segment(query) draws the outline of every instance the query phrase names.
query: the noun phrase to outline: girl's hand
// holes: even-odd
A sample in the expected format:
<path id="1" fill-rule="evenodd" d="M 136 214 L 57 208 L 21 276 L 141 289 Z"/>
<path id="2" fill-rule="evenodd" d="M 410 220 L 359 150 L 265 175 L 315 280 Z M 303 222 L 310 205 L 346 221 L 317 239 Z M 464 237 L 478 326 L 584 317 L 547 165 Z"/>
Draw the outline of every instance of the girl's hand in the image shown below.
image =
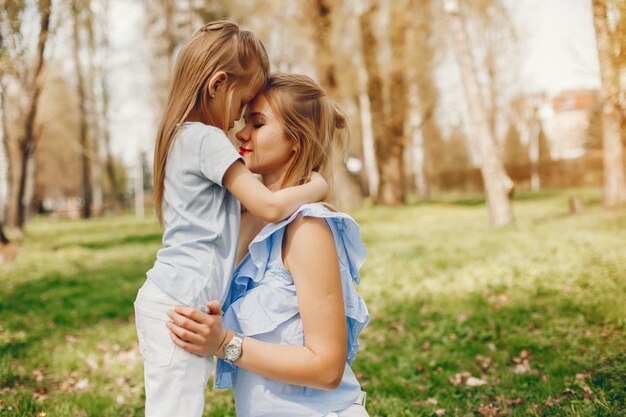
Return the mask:
<path id="1" fill-rule="evenodd" d="M 200 356 L 216 355 L 223 358 L 223 347 L 232 337 L 233 333 L 227 330 L 222 327 L 222 318 L 221 305 L 216 299 L 207 303 L 209 314 L 193 308 L 180 305 L 167 313 L 172 322 L 166 322 L 172 340 L 174 344 L 187 351 Z"/>
<path id="2" fill-rule="evenodd" d="M 315 193 L 316 201 L 321 201 L 325 199 L 328 193 L 328 184 L 324 177 L 316 171 L 312 171 L 311 176 L 310 174 L 311 183 L 315 185 Z"/>

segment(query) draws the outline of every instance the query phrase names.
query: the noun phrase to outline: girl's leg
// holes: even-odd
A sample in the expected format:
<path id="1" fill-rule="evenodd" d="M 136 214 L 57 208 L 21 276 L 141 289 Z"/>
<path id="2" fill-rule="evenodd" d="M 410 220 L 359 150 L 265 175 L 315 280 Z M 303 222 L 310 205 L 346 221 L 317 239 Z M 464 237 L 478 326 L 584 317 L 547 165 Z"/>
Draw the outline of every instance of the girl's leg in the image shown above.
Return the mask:
<path id="1" fill-rule="evenodd" d="M 146 417 L 201 417 L 204 406 L 205 390 L 211 371 L 213 358 L 196 356 L 177 347 L 172 342 L 165 322 L 169 320 L 166 314 L 168 310 L 181 303 L 169 296 L 149 280 L 140 290 L 135 303 L 135 316 L 140 348 L 144 363 L 145 390 L 146 394 L 145 413 Z"/>

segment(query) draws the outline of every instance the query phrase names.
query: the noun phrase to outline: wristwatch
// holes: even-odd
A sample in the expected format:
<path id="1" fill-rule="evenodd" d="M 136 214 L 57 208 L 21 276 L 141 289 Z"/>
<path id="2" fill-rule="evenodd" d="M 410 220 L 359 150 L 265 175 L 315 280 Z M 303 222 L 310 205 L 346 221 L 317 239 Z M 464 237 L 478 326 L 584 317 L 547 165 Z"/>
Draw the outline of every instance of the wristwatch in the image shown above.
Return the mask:
<path id="1" fill-rule="evenodd" d="M 241 334 L 236 333 L 234 337 L 224 346 L 224 359 L 227 363 L 232 364 L 240 358 L 242 351 L 242 344 L 245 336 Z"/>

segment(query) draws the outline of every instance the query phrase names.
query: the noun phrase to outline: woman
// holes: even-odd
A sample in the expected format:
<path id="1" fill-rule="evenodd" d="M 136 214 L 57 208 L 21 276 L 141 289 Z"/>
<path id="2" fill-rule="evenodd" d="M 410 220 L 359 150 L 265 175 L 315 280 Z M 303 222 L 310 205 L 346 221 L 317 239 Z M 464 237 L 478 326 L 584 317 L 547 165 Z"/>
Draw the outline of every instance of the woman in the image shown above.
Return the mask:
<path id="1" fill-rule="evenodd" d="M 350 367 L 358 348 L 358 335 L 370 319 L 366 307 L 353 285 L 359 282 L 358 271 L 367 255 L 357 225 L 351 217 L 320 203 L 304 205 L 286 220 L 266 225 L 246 211 L 242 217 L 236 268 L 221 318 L 219 301 L 207 303 L 210 315 L 189 307 L 179 307 L 168 313 L 172 321 L 168 326 L 174 343 L 185 350 L 200 355 L 216 355 L 220 358 L 216 370 L 216 388 L 233 388 L 238 416 L 367 416 L 364 406 L 364 394 Z M 313 171 L 328 170 L 332 142 L 339 141 L 346 126 L 346 115 L 309 77 L 276 73 L 250 105 L 246 114 L 246 125 L 236 136 L 241 143 L 240 152 L 250 170 L 262 176 L 263 183 L 272 191 L 306 182 Z"/>

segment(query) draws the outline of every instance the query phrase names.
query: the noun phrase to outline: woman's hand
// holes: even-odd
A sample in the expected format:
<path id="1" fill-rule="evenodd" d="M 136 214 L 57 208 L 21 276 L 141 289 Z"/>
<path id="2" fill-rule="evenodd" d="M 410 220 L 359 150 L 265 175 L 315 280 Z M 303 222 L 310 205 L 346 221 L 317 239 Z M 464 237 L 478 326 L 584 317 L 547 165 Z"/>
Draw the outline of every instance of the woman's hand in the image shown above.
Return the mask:
<path id="1" fill-rule="evenodd" d="M 189 307 L 181 306 L 176 307 L 167 313 L 172 322 L 166 322 L 172 340 L 174 344 L 187 351 L 200 356 L 216 355 L 221 358 L 224 354 L 223 347 L 233 337 L 233 333 L 227 330 L 222 327 L 222 315 L 221 306 L 217 299 L 206 303 L 210 313 L 205 313 L 199 310 Z"/>

